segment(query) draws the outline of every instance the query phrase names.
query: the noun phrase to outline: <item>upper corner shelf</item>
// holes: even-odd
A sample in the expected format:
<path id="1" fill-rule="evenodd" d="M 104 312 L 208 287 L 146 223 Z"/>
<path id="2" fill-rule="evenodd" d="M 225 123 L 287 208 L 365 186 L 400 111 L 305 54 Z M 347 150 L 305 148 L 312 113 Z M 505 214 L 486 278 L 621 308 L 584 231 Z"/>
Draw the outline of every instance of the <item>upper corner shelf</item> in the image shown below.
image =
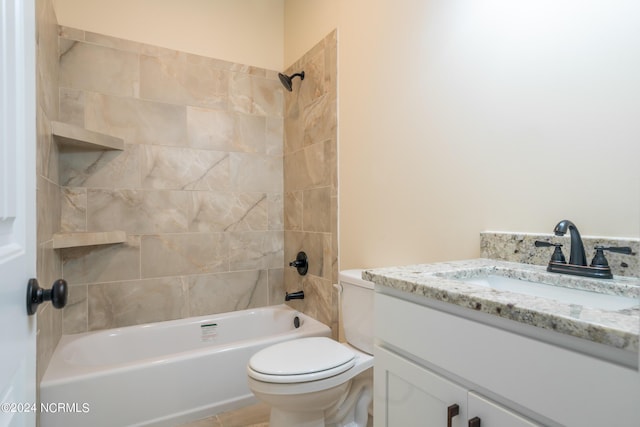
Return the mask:
<path id="1" fill-rule="evenodd" d="M 124 150 L 124 139 L 88 130 L 77 126 L 55 121 L 51 121 L 52 133 L 55 139 L 61 146 L 61 148 L 92 150 Z"/>

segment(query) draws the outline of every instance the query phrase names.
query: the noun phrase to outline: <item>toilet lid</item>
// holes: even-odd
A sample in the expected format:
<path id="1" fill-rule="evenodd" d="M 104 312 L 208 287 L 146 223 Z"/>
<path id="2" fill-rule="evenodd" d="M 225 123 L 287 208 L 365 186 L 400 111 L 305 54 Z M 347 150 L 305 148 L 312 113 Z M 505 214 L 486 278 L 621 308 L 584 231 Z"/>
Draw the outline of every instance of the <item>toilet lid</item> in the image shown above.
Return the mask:
<path id="1" fill-rule="evenodd" d="M 290 377 L 286 382 L 296 382 L 295 377 L 302 376 L 307 380 L 316 380 L 339 374 L 351 368 L 355 362 L 355 353 L 346 347 L 331 339 L 324 337 L 313 337 L 286 341 L 266 348 L 256 353 L 249 361 L 249 367 L 256 373 L 265 375 L 254 375 L 258 379 L 267 377 Z M 283 382 L 286 378 L 282 378 L 276 382 Z"/>

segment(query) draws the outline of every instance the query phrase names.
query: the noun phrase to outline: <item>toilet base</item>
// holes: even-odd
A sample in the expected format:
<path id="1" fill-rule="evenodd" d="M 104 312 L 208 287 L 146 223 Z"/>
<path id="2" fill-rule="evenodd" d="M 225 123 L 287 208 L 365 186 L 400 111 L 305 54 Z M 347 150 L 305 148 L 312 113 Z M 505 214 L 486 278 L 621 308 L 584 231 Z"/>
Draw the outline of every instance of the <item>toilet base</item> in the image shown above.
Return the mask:
<path id="1" fill-rule="evenodd" d="M 368 410 L 372 402 L 373 388 L 372 367 L 352 379 L 335 387 L 310 393 L 290 394 L 284 394 L 262 393 L 256 389 L 254 380 L 249 381 L 255 386 L 251 388 L 257 398 L 271 406 L 270 427 L 363 427 L 367 426 Z"/>

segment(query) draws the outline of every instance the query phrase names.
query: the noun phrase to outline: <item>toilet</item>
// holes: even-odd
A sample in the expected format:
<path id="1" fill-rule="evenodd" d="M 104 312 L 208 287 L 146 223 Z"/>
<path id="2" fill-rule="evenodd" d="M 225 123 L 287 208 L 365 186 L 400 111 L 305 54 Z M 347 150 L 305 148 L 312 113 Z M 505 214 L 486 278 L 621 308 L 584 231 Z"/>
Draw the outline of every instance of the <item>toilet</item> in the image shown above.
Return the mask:
<path id="1" fill-rule="evenodd" d="M 250 360 L 247 368 L 249 387 L 257 398 L 271 406 L 270 427 L 366 427 L 373 391 L 373 304 L 374 284 L 361 279 L 362 270 L 347 270 L 339 273 L 341 313 L 346 343 L 340 343 L 326 337 L 310 337 L 279 343 L 257 352 Z"/>

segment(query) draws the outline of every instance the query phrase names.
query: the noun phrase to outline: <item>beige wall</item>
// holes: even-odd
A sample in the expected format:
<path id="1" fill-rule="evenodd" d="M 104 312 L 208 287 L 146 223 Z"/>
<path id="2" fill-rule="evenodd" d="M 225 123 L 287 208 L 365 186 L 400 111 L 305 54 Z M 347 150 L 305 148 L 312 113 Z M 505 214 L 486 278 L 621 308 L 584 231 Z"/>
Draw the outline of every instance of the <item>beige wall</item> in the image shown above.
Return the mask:
<path id="1" fill-rule="evenodd" d="M 493 230 L 551 233 L 556 221 L 567 217 L 575 222 L 584 235 L 639 237 L 640 233 L 640 129 L 638 101 L 640 97 L 640 57 L 628 53 L 640 51 L 640 39 L 634 16 L 639 16 L 637 2 L 576 2 L 487 0 L 472 2 L 456 0 L 410 1 L 358 0 L 340 3 L 338 40 L 339 90 L 340 268 L 381 266 L 473 257 L 479 256 L 479 232 Z"/>
<path id="2" fill-rule="evenodd" d="M 284 47 L 283 0 L 76 0 L 55 0 L 55 7 L 60 25 L 67 26 L 130 40 L 248 65 L 275 70 L 282 69 Z"/>
<path id="3" fill-rule="evenodd" d="M 321 40 L 338 26 L 338 0 L 284 0 L 284 62 L 285 68 L 290 66 Z"/>

